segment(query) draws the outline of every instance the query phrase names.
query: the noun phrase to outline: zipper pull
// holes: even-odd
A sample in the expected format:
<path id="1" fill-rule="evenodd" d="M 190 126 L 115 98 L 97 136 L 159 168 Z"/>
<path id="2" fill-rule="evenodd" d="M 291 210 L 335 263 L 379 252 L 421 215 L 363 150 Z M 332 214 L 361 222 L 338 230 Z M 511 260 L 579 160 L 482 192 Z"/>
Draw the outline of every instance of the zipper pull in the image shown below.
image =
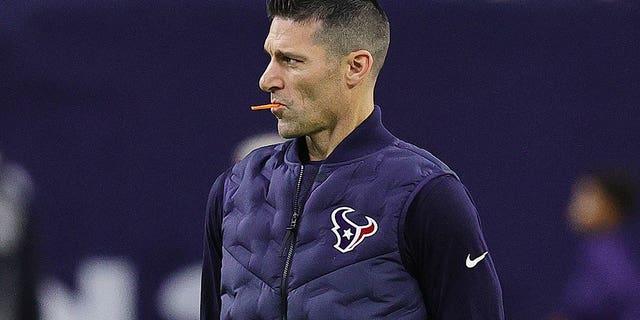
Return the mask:
<path id="1" fill-rule="evenodd" d="M 286 233 L 283 239 L 282 243 L 280 256 L 283 257 L 284 257 L 287 255 L 288 251 L 289 243 L 293 237 L 293 232 L 290 228 L 286 228 Z"/>
<path id="2" fill-rule="evenodd" d="M 287 254 L 290 242 L 291 242 L 295 232 L 297 231 L 297 226 L 298 214 L 293 214 L 291 220 L 290 227 L 289 225 L 286 229 L 286 233 L 283 240 L 282 245 L 281 253 L 281 257 L 285 257 Z"/>
<path id="3" fill-rule="evenodd" d="M 297 228 L 298 214 L 296 213 L 295 212 L 292 216 L 290 224 L 290 226 L 286 228 L 289 231 L 295 232 Z"/>
<path id="4" fill-rule="evenodd" d="M 294 197 L 293 211 L 289 227 L 286 228 L 286 233 L 284 238 L 282 242 L 281 257 L 287 256 L 289 250 L 293 250 L 290 248 L 291 242 L 295 238 L 295 234 L 297 230 L 297 222 L 299 217 L 300 209 L 299 197 L 300 195 L 301 187 L 304 171 L 304 165 L 301 165 L 300 170 L 297 181 L 296 189 Z"/>

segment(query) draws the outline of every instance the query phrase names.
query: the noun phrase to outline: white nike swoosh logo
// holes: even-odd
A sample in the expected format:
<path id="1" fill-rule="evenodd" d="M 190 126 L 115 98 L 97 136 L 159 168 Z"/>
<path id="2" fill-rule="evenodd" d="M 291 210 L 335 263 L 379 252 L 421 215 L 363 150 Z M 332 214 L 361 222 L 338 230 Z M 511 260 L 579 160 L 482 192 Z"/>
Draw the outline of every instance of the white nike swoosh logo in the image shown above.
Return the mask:
<path id="1" fill-rule="evenodd" d="M 474 268 L 479 262 L 483 260 L 488 253 L 488 251 L 478 257 L 472 260 L 469 253 L 466 259 L 466 267 L 469 268 Z"/>

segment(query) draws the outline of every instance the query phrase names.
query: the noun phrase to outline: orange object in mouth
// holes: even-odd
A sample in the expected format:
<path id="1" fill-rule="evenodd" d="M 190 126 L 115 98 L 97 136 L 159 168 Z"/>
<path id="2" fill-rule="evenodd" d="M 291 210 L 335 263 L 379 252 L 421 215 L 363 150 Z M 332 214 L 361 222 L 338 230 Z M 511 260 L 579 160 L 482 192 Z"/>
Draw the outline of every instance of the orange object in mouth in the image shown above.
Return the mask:
<path id="1" fill-rule="evenodd" d="M 268 110 L 272 108 L 274 108 L 280 106 L 280 104 L 276 103 L 274 104 L 267 104 L 263 105 L 251 106 L 251 110 Z"/>

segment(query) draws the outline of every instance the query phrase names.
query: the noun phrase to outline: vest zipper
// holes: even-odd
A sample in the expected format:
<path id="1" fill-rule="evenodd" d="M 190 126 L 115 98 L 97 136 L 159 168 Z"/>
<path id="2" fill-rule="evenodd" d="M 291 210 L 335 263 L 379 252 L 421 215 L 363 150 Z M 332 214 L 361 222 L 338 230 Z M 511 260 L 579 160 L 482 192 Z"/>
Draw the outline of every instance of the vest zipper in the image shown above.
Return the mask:
<path id="1" fill-rule="evenodd" d="M 299 199 L 304 171 L 304 166 L 301 164 L 300 172 L 298 177 L 296 189 L 294 198 L 293 211 L 289 227 L 286 228 L 286 234 L 283 243 L 283 249 L 282 254 L 286 254 L 286 258 L 281 281 L 281 308 L 282 320 L 287 320 L 288 294 L 288 278 L 291 267 L 291 263 L 297 234 L 297 225 L 299 216 L 301 212 L 300 207 Z"/>

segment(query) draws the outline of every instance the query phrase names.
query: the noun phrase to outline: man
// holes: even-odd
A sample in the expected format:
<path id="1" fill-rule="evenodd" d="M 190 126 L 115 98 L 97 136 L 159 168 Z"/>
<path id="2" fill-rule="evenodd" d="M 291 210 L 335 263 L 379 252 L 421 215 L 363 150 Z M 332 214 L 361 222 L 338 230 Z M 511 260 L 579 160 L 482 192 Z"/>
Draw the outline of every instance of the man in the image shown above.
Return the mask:
<path id="1" fill-rule="evenodd" d="M 470 198 L 454 172 L 428 152 L 397 139 L 382 126 L 380 108 L 374 106 L 373 95 L 377 76 L 385 59 L 389 41 L 389 26 L 386 16 L 376 1 L 354 0 L 270 0 L 268 8 L 272 23 L 264 47 L 271 59 L 260 80 L 260 87 L 271 94 L 271 102 L 279 105 L 270 110 L 277 117 L 279 135 L 293 139 L 284 143 L 257 149 L 217 179 L 210 193 L 206 220 L 201 309 L 201 319 L 503 319 L 501 289 Z"/>

